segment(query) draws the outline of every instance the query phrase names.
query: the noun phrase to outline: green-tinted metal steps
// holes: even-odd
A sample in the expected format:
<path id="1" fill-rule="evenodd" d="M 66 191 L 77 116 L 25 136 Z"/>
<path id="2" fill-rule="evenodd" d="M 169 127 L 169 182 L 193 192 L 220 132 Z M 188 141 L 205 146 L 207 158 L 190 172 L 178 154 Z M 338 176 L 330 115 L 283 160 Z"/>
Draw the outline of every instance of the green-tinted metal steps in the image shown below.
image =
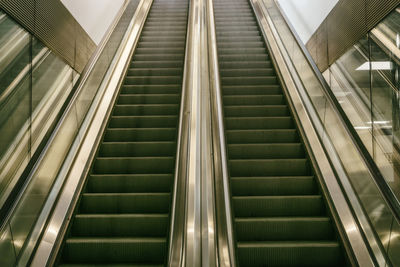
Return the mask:
<path id="1" fill-rule="evenodd" d="M 174 179 L 177 132 L 179 117 L 185 49 L 188 1 L 155 0 L 143 29 L 140 39 L 112 113 L 83 191 L 62 247 L 58 262 L 60 266 L 165 266 L 167 259 L 172 187 Z"/>
<path id="2" fill-rule="evenodd" d="M 220 71 L 223 97 L 229 170 L 238 262 L 241 267 L 246 266 L 342 266 L 346 265 L 344 253 L 327 210 L 313 171 L 280 85 L 250 5 L 246 0 L 227 1 L 223 0 L 215 0 L 214 4 Z"/>

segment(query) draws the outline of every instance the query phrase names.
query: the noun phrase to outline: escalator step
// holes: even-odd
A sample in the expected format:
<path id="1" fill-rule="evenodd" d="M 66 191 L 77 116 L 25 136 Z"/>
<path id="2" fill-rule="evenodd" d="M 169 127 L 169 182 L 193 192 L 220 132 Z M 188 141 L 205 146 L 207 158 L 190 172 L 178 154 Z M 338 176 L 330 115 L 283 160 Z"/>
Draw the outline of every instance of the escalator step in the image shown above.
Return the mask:
<path id="1" fill-rule="evenodd" d="M 305 154 L 301 143 L 296 143 L 278 144 L 229 144 L 227 148 L 230 159 L 287 159 L 304 158 Z"/>
<path id="2" fill-rule="evenodd" d="M 139 95 L 148 94 L 163 94 L 167 93 L 172 94 L 179 94 L 181 89 L 181 85 L 138 85 L 134 84 L 136 85 L 123 85 L 121 91 L 121 95 L 128 94 L 141 94 Z"/>
<path id="3" fill-rule="evenodd" d="M 178 119 L 178 116 L 171 115 L 155 116 L 146 115 L 144 116 L 112 116 L 110 121 L 109 128 L 126 128 L 130 127 L 153 128 L 160 128 L 164 127 L 167 128 L 172 127 L 176 127 Z"/>
<path id="4" fill-rule="evenodd" d="M 165 253 L 167 245 L 167 242 L 165 238 L 70 238 L 66 240 L 64 250 L 64 257 L 70 262 L 98 264 L 111 263 L 127 263 L 131 262 L 142 263 L 159 264 L 164 262 Z"/>
<path id="5" fill-rule="evenodd" d="M 274 218 L 269 217 L 265 218 L 239 218 L 235 219 L 235 226 L 237 233 L 237 239 L 239 242 L 250 241 L 291 241 L 302 240 L 306 241 L 319 240 L 331 240 L 334 236 L 330 219 L 326 217 L 276 217 Z"/>
<path id="6" fill-rule="evenodd" d="M 274 117 L 283 116 L 281 117 L 290 116 L 289 111 L 287 106 L 285 105 L 237 105 L 235 106 L 228 106 L 224 108 L 224 112 L 227 117 L 241 117 L 239 116 L 248 117 Z"/>
<path id="7" fill-rule="evenodd" d="M 178 84 L 182 82 L 180 76 L 127 76 L 125 79 L 125 84 L 135 84 L 139 85 L 143 84 L 148 85 L 155 85 L 174 84 Z"/>
<path id="8" fill-rule="evenodd" d="M 173 76 L 180 75 L 181 71 L 181 69 L 179 68 L 132 68 L 128 70 L 128 75 L 131 76 Z"/>
<path id="9" fill-rule="evenodd" d="M 264 61 L 250 61 L 243 60 L 239 61 L 226 61 L 220 62 L 220 66 L 221 70 L 227 69 L 242 68 L 270 68 L 273 66 L 272 65 L 271 61 L 266 60 Z"/>
<path id="10" fill-rule="evenodd" d="M 71 230 L 73 235 L 77 237 L 166 237 L 168 224 L 169 224 L 169 218 L 168 214 L 77 214 L 74 224 Z"/>
<path id="11" fill-rule="evenodd" d="M 124 105 L 116 105 L 114 109 L 113 114 L 115 116 L 131 116 L 136 114 L 141 115 L 174 115 L 178 113 L 179 113 L 179 105 L 177 104 L 126 104 Z"/>
<path id="12" fill-rule="evenodd" d="M 164 157 L 169 156 L 174 156 L 176 151 L 176 142 L 105 142 L 101 144 L 99 152 L 99 157 L 145 157 L 160 156 Z"/>
<path id="13" fill-rule="evenodd" d="M 167 259 L 171 204 L 175 173 L 175 157 L 177 149 L 177 136 L 179 119 L 186 40 L 188 1 L 154 0 L 118 96 L 86 181 L 64 242 L 59 260 L 60 266 L 165 266 Z"/>
<path id="14" fill-rule="evenodd" d="M 252 196 L 271 195 L 269 196 L 278 195 L 288 196 L 291 195 L 313 195 L 318 193 L 316 184 L 313 176 L 271 176 L 267 177 L 231 177 L 231 186 L 232 194 L 236 196 Z"/>
<path id="15" fill-rule="evenodd" d="M 165 265 L 161 264 L 117 264 L 113 263 L 115 264 L 97 264 L 94 266 L 103 267 L 161 267 Z M 60 267 L 95 267 L 91 264 L 61 264 Z"/>
<path id="16" fill-rule="evenodd" d="M 250 47 L 243 48 L 239 48 L 235 47 L 237 48 L 221 48 L 218 50 L 218 54 L 220 55 L 224 55 L 247 54 L 260 54 L 265 52 L 265 48 L 264 47 L 260 48 L 248 48 Z M 235 29 L 237 29 L 237 27 L 232 28 Z M 257 28 L 255 25 L 254 28 Z M 244 30 L 246 30 L 245 28 Z"/>
<path id="17" fill-rule="evenodd" d="M 251 77 L 244 76 L 246 77 L 235 76 L 237 77 L 222 77 L 221 80 L 224 85 L 275 85 L 279 82 L 275 76 L 261 77 L 257 76 Z"/>
<path id="18" fill-rule="evenodd" d="M 253 176 L 257 177 L 264 176 L 307 176 L 311 174 L 311 170 L 307 160 L 305 159 L 241 159 L 239 160 L 229 160 L 229 167 L 231 171 L 230 173 L 232 177 L 240 177 L 247 176 L 251 177 Z"/>
<path id="19" fill-rule="evenodd" d="M 236 196 L 232 198 L 235 215 L 237 217 L 255 217 L 298 216 L 319 216 L 324 214 L 324 205 L 320 195 L 314 195 L 312 196 Z"/>
<path id="20" fill-rule="evenodd" d="M 176 132 L 176 128 L 171 127 L 169 128 L 108 128 L 104 137 L 104 141 L 111 142 L 120 142 L 141 141 L 171 141 L 175 140 Z"/>
<path id="21" fill-rule="evenodd" d="M 287 129 L 294 128 L 293 121 L 291 117 L 227 117 L 226 120 L 226 128 L 230 130 L 237 129 Z"/>
<path id="22" fill-rule="evenodd" d="M 225 96 L 234 95 L 277 95 L 282 94 L 282 92 L 281 88 L 277 85 L 252 85 L 240 86 L 232 85 L 228 86 L 224 85 L 226 86 L 222 86 L 222 91 Z"/>
<path id="23" fill-rule="evenodd" d="M 279 105 L 285 104 L 284 98 L 283 95 L 228 95 L 230 96 L 225 96 L 223 97 L 224 103 L 226 106 L 231 105 Z"/>
<path id="24" fill-rule="evenodd" d="M 240 266 L 288 266 L 286 267 L 295 266 L 324 267 L 327 266 L 343 266 L 342 257 L 342 252 L 339 243 L 326 241 L 301 241 L 295 242 L 291 241 L 283 242 L 270 242 L 238 242 L 237 248 Z"/>
<path id="25" fill-rule="evenodd" d="M 234 69 L 222 70 L 220 71 L 221 77 L 228 77 L 247 76 L 273 76 L 276 74 L 275 73 L 274 69 L 270 68 L 262 68 L 258 69 Z"/>
<path id="26" fill-rule="evenodd" d="M 129 94 L 124 94 L 120 95 L 120 96 L 117 103 L 120 104 L 179 104 L 180 102 L 180 95 L 178 94 L 167 94 L 163 93 L 165 94 L 133 94 L 127 95 Z"/>
<path id="27" fill-rule="evenodd" d="M 219 58 L 220 61 L 228 62 L 243 61 L 267 61 L 269 60 L 269 56 L 266 54 L 236 54 L 232 55 L 220 55 Z M 240 39 L 242 38 L 240 33 L 238 33 L 238 37 L 236 38 Z"/>
<path id="28" fill-rule="evenodd" d="M 257 143 L 255 144 L 262 143 L 280 143 L 299 142 L 299 137 L 295 129 L 271 129 L 273 130 L 263 129 L 259 130 L 253 129 L 246 129 L 242 130 L 226 130 L 226 135 L 228 143 L 233 144 L 246 144 Z"/>
<path id="29" fill-rule="evenodd" d="M 135 173 L 140 174 L 163 174 L 172 173 L 174 168 L 174 157 L 111 157 L 107 157 L 102 158 L 98 157 L 95 161 L 93 167 L 93 172 L 97 174 L 103 173 L 104 174 L 131 174 Z"/>
<path id="30" fill-rule="evenodd" d="M 218 52 L 225 125 L 226 144 L 236 241 L 236 249 L 239 266 L 345 266 L 342 247 L 337 240 L 335 229 L 327 209 L 311 164 L 291 113 L 283 90 L 249 2 L 244 0 L 227 1 L 223 0 L 214 0 L 214 6 Z"/>
<path id="31" fill-rule="evenodd" d="M 173 174 L 122 174 L 118 175 L 114 174 L 113 175 L 97 174 L 91 174 L 88 181 L 87 188 L 87 192 L 96 193 L 116 193 L 120 192 L 122 193 L 135 192 L 139 193 L 150 192 L 154 193 L 159 192 L 170 192 L 173 179 Z"/>
<path id="32" fill-rule="evenodd" d="M 165 213 L 169 212 L 170 194 L 168 193 L 144 193 L 86 193 L 82 194 L 79 213 L 92 214 L 105 213 L 109 214 L 124 213 Z"/>

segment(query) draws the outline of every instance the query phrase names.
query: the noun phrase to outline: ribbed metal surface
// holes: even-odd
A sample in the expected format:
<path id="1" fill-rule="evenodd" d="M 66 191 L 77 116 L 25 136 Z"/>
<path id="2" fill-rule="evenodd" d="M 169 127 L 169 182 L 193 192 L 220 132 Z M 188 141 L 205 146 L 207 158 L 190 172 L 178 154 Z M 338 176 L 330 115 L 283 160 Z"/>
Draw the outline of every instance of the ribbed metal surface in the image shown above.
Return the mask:
<path id="1" fill-rule="evenodd" d="M 88 35 L 59 0 L 0 0 L 0 8 L 2 9 L 20 23 L 24 27 L 63 59 L 76 70 L 81 73 L 90 57 L 96 48 L 95 44 Z"/>
<path id="2" fill-rule="evenodd" d="M 400 0 L 367 0 L 366 3 L 366 12 L 367 26 L 370 30 L 371 29 L 377 25 L 384 17 L 400 4 Z"/>
<path id="3" fill-rule="evenodd" d="M 307 47 L 317 64 L 320 70 L 323 71 L 327 69 L 329 65 L 333 63 L 355 43 L 359 40 L 366 34 L 398 5 L 400 4 L 400 0 L 340 0 L 331 12 L 310 39 L 307 43 Z"/>
<path id="4" fill-rule="evenodd" d="M 365 0 L 348 0 L 344 1 L 341 1 L 337 4 L 328 17 L 327 25 L 328 24 L 327 30 L 328 34 L 328 56 L 329 64 L 331 64 L 350 47 L 362 37 L 367 31 L 366 23 Z"/>
<path id="5" fill-rule="evenodd" d="M 323 22 L 320 27 L 316 33 L 317 35 L 315 48 L 317 56 L 318 55 L 320 55 L 328 53 L 328 43 L 327 26 L 327 22 Z M 320 56 L 319 58 L 318 56 L 317 64 L 320 69 L 324 69 L 328 68 L 328 57 Z"/>
<path id="6" fill-rule="evenodd" d="M 35 2 L 32 0 L 17 0 L 19 1 L 11 0 L 0 0 L 0 6 L 4 11 L 10 15 L 25 27 L 28 31 L 33 32 L 34 30 L 34 20 L 35 6 Z"/>

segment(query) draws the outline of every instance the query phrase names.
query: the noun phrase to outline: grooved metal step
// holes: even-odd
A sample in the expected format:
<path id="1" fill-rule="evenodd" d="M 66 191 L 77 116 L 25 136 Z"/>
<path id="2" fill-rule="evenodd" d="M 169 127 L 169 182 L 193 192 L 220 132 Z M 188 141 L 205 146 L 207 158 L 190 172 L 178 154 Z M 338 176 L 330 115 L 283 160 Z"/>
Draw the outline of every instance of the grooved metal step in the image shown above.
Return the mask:
<path id="1" fill-rule="evenodd" d="M 165 266 L 167 258 L 171 203 L 171 194 L 173 190 L 178 127 L 182 86 L 183 67 L 185 53 L 188 1 L 154 0 L 118 96 L 86 181 L 67 234 L 58 261 L 58 266 Z"/>
<path id="2" fill-rule="evenodd" d="M 288 105 L 257 22 L 248 1 L 242 0 L 227 1 L 223 0 L 214 0 L 214 7 L 222 97 L 224 108 L 225 131 L 232 205 L 234 219 L 238 265 L 242 267 L 267 266 L 346 266 L 345 254 L 341 246 L 321 193 L 312 167 Z"/>

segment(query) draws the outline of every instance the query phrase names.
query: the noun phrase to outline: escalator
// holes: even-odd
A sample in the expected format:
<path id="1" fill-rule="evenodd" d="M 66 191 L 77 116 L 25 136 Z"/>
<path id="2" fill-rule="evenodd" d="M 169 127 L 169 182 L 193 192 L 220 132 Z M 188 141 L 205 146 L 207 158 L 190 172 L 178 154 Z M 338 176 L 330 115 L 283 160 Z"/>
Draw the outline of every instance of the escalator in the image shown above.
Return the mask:
<path id="1" fill-rule="evenodd" d="M 227 1 L 223 0 L 215 0 L 214 5 L 218 52 L 225 121 L 225 131 L 230 179 L 237 259 L 239 266 L 348 266 L 347 258 L 326 204 L 313 168 L 271 61 L 251 6 L 246 0 Z"/>
<path id="2" fill-rule="evenodd" d="M 177 133 L 178 129 L 185 50 L 188 1 L 154 0 L 129 68 L 93 163 L 62 246 L 58 256 L 57 263 L 62 266 L 78 266 L 94 264 L 108 264 L 112 266 L 121 264 L 162 266 L 166 264 L 167 258 L 171 203 L 171 198 L 174 176 Z"/>

